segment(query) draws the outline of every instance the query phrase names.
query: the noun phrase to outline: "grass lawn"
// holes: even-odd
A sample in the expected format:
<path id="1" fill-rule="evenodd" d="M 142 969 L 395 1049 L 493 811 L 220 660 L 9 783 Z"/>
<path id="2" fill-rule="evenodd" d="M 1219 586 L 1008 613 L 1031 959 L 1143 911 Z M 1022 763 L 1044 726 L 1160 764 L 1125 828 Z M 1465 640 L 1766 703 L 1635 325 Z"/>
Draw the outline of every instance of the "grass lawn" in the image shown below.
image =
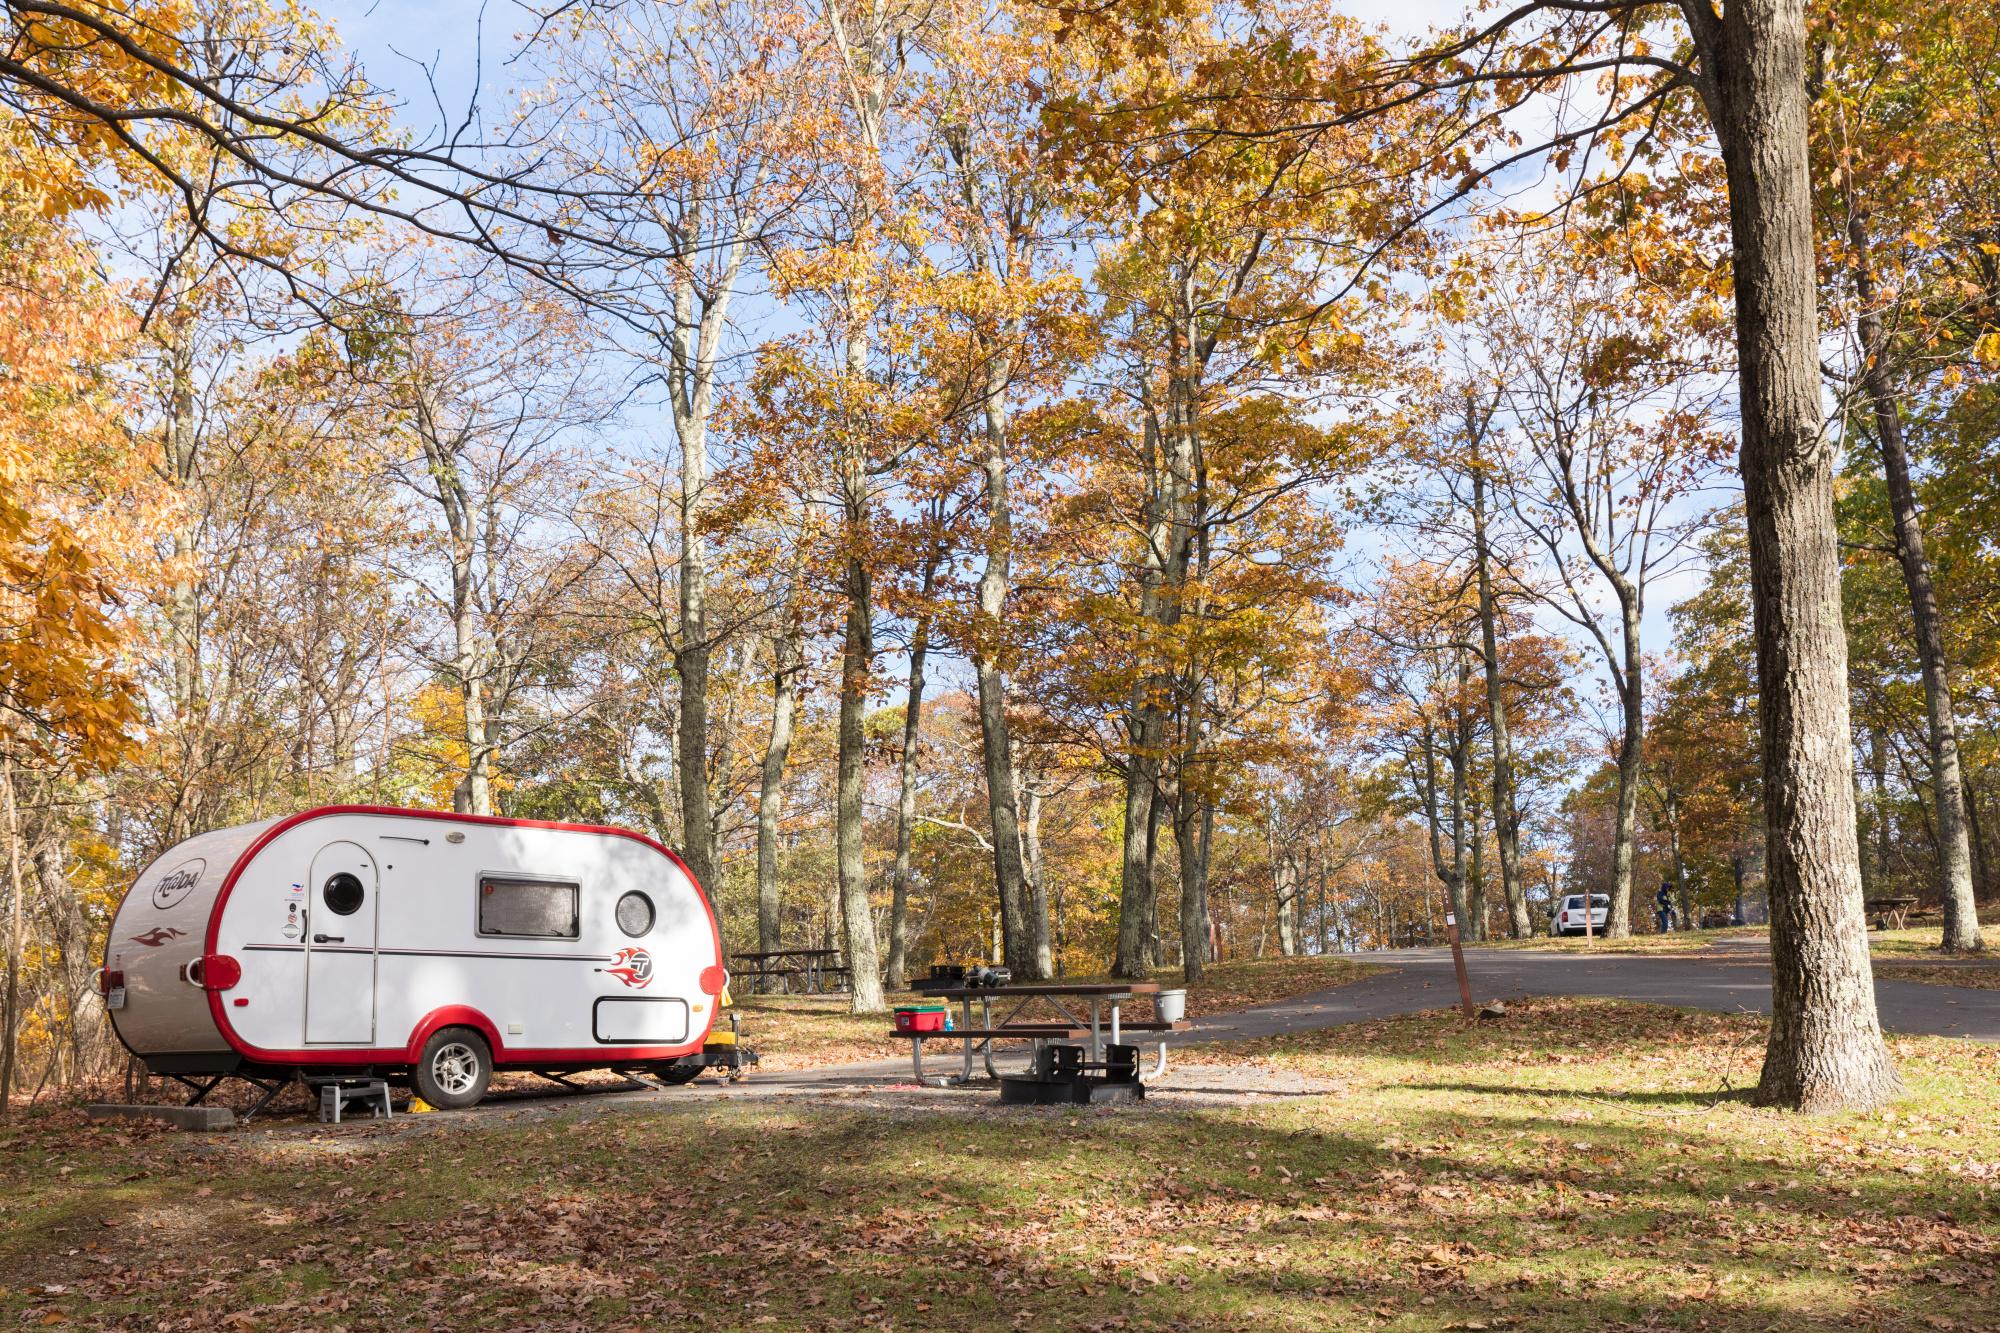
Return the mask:
<path id="1" fill-rule="evenodd" d="M 963 1329 L 1992 1328 L 2000 1224 L 2000 1047 L 1923 1038 L 1894 1043 L 1911 1093 L 1890 1112 L 1801 1120 L 1717 1092 L 1755 1080 L 1764 1029 L 1757 1020 L 1597 1001 L 1524 1003 L 1501 1022 L 1471 1028 L 1440 1012 L 1259 1044 L 1256 1058 L 1323 1079 L 1333 1092 L 1176 1110 L 1164 1094 L 1142 1108 L 1000 1110 L 988 1094 L 885 1093 L 875 1100 L 714 1100 L 694 1089 L 638 1107 L 432 1115 L 326 1131 L 305 1124 L 213 1137 L 85 1126 L 63 1113 L 0 1128 L 0 1324 L 29 1327 L 453 1329 L 710 1327 Z M 1244 1046 L 1193 1057 L 1242 1062 Z"/>
<path id="2" fill-rule="evenodd" d="M 1869 931 L 1871 954 L 1877 958 L 1920 958 L 1940 956 L 1941 925 L 1931 924 L 1899 930 Z M 1982 932 L 1986 940 L 1989 953 L 2000 947 L 2000 928 L 1982 919 Z"/>
<path id="3" fill-rule="evenodd" d="M 1465 945 L 1470 949 L 1503 949 L 1560 952 L 1647 953 L 1673 953 L 1699 951 L 1725 939 L 1766 939 L 1769 931 L 1763 926 L 1719 928 L 1714 930 L 1643 934 L 1618 939 L 1575 937 L 1553 938 L 1543 934 L 1521 940 L 1499 939 Z"/>
<path id="4" fill-rule="evenodd" d="M 847 996 L 735 996 L 743 1021 L 746 1044 L 759 1051 L 763 1069 L 791 1070 L 856 1061 L 908 1058 L 908 1043 L 886 1038 L 891 1025 L 887 1015 L 856 1015 L 849 1012 Z M 1187 1012 L 1193 1018 L 1264 1003 L 1350 982 L 1385 969 L 1339 956 L 1251 959 L 1209 966 L 1201 982 L 1189 989 Z M 903 991 L 889 996 L 891 1006 L 927 998 Z M 1157 974 L 1162 986 L 1180 986 L 1178 969 Z M 1142 1000 L 1132 1011 L 1150 1017 L 1149 1007 Z"/>
<path id="5" fill-rule="evenodd" d="M 1959 964 L 1947 963 L 1891 962 L 1877 965 L 1874 970 L 1877 979 L 1916 982 L 1926 984 L 1984 989 L 2000 989 L 2000 962 Z"/>
<path id="6" fill-rule="evenodd" d="M 1762 943 L 1768 939 L 1768 927 L 1759 925 L 1700 931 L 1642 934 L 1619 939 L 1573 937 L 1557 939 L 1542 935 L 1523 940 L 1500 939 L 1465 946 L 1470 949 L 1528 950 L 1571 953 L 1647 954 L 1697 952 L 1729 940 L 1754 940 Z M 1934 923 L 1900 930 L 1868 932 L 1871 956 L 1878 960 L 1917 960 L 1938 958 L 1941 927 Z M 2000 916 L 1991 905 L 1983 905 L 1980 913 L 1996 957 L 2000 957 L 2000 922 L 1987 922 L 1987 916 Z M 1951 984 L 1991 986 L 1993 981 L 1968 980 Z M 1911 975 L 1897 979 L 1936 981 L 1938 977 Z"/>

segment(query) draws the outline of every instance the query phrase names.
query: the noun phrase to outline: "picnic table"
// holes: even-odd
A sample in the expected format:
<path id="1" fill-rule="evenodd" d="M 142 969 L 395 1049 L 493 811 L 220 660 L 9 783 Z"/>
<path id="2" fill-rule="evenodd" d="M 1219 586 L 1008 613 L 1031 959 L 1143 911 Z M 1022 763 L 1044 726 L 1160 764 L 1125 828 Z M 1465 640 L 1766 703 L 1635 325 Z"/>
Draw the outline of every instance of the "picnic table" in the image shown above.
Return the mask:
<path id="1" fill-rule="evenodd" d="M 1919 900 L 1913 896 L 1866 898 L 1864 905 L 1867 912 L 1875 915 L 1878 929 L 1904 929 L 1910 910 L 1916 906 Z"/>
<path id="2" fill-rule="evenodd" d="M 776 978 L 787 995 L 794 978 L 799 981 L 802 994 L 827 993 L 830 979 L 847 977 L 848 969 L 838 966 L 839 951 L 835 949 L 783 949 L 774 951 L 737 953 L 730 956 L 737 976 L 753 979 Z"/>
<path id="3" fill-rule="evenodd" d="M 1091 1063 L 1103 1063 L 1108 1030 L 1109 1044 L 1122 1044 L 1126 1032 L 1162 1033 L 1155 1075 L 1164 1072 L 1166 1060 L 1164 1033 L 1189 1029 L 1188 1022 L 1124 1021 L 1123 1006 L 1137 996 L 1155 996 L 1161 988 L 1155 982 L 1114 982 L 1110 983 L 1028 983 L 995 987 L 965 987 L 931 991 L 931 997 L 959 1003 L 961 1020 L 951 1030 L 891 1033 L 911 1041 L 913 1070 L 919 1082 L 927 1082 L 921 1057 L 925 1040 L 956 1040 L 962 1044 L 963 1070 L 954 1081 L 967 1082 L 973 1078 L 975 1053 L 982 1057 L 987 1076 L 1000 1076 L 993 1062 L 994 1041 L 1025 1038 L 1037 1049 L 1046 1041 L 1087 1041 Z M 1033 1008 L 1049 1011 L 1042 1017 L 1028 1015 Z M 980 1010 L 977 1023 L 972 1016 L 975 1002 Z M 1004 1005 L 997 1021 L 993 1010 Z"/>

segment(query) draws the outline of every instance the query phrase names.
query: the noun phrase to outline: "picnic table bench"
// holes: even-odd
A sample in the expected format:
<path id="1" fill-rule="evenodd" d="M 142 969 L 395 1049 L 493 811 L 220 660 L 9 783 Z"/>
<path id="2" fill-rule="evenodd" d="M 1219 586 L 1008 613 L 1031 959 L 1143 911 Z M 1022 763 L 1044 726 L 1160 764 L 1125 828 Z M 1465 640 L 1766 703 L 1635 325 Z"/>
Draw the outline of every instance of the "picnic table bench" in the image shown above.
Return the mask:
<path id="1" fill-rule="evenodd" d="M 1877 929 L 1904 929 L 1910 912 L 1919 901 L 1915 896 L 1873 897 L 1866 899 L 1864 905 L 1866 911 L 1874 915 Z"/>
<path id="2" fill-rule="evenodd" d="M 735 953 L 730 956 L 733 976 L 753 980 L 778 980 L 782 993 L 790 994 L 794 980 L 799 984 L 801 994 L 827 994 L 834 979 L 845 981 L 850 975 L 849 969 L 836 963 L 840 953 L 833 949 L 788 949 L 771 951 Z"/>
<path id="3" fill-rule="evenodd" d="M 959 1002 L 962 1021 L 951 1029 L 915 1032 L 892 1031 L 890 1036 L 911 1041 L 912 1067 L 918 1082 L 929 1082 L 922 1061 L 923 1043 L 929 1040 L 956 1040 L 962 1044 L 963 1067 L 955 1082 L 969 1082 L 974 1076 L 974 1054 L 981 1056 L 988 1077 L 1000 1076 L 993 1062 L 993 1042 L 1000 1040 L 1028 1040 L 1037 1051 L 1043 1043 L 1053 1041 L 1087 1041 L 1091 1062 L 1100 1064 L 1105 1058 L 1107 1008 L 1109 1044 L 1122 1044 L 1126 1033 L 1162 1033 L 1154 1076 L 1164 1072 L 1166 1063 L 1165 1033 L 1189 1030 L 1189 1022 L 1125 1022 L 1122 1013 L 1122 1004 L 1136 996 L 1158 994 L 1158 983 L 1033 983 L 995 987 L 954 988 L 932 992 L 933 998 Z M 1053 1019 L 1035 1020 L 1022 1018 L 1023 1011 L 1037 1005 L 1054 1011 Z M 996 1023 L 992 1012 L 996 1001 L 1014 1001 Z M 1088 1020 L 1070 1006 L 1068 1002 L 1088 1002 Z M 980 1006 L 979 1022 L 973 1020 L 974 1002 Z"/>

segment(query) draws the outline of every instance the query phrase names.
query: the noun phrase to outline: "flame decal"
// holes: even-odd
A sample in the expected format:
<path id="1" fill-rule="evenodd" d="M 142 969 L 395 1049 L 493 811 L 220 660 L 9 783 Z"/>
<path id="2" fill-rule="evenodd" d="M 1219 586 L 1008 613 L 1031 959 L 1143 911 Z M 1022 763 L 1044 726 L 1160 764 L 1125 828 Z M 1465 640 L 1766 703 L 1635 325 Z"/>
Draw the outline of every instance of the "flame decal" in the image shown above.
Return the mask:
<path id="1" fill-rule="evenodd" d="M 157 926 L 145 933 L 132 937 L 132 941 L 145 947 L 158 947 L 174 939 L 185 937 L 185 933 L 176 928 Z"/>
<path id="2" fill-rule="evenodd" d="M 649 985 L 653 975 L 652 959 L 646 950 L 639 948 L 623 948 L 613 955 L 610 966 L 594 969 L 616 978 L 629 988 L 642 989 Z"/>

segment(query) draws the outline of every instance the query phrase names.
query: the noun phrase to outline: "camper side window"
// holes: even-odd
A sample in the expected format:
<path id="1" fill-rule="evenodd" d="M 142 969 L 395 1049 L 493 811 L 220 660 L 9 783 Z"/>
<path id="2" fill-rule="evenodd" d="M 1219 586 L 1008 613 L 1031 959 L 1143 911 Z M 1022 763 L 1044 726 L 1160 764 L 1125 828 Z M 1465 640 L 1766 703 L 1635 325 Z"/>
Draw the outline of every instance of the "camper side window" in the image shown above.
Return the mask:
<path id="1" fill-rule="evenodd" d="M 484 935 L 575 939 L 579 937 L 579 886 L 574 882 L 482 876 L 479 882 L 478 933 Z"/>

